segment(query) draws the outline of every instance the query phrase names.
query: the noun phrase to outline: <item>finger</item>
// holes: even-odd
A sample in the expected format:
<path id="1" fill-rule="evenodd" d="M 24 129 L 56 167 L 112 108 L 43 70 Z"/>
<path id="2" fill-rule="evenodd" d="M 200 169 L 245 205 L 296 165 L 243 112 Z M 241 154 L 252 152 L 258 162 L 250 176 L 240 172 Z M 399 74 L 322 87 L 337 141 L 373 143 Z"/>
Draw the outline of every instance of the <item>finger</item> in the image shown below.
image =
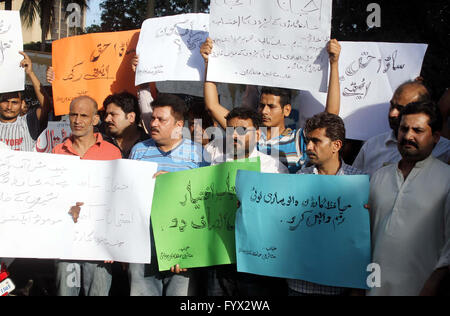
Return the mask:
<path id="1" fill-rule="evenodd" d="M 80 207 L 84 205 L 84 203 L 82 202 L 77 202 L 76 205 L 78 207 Z"/>

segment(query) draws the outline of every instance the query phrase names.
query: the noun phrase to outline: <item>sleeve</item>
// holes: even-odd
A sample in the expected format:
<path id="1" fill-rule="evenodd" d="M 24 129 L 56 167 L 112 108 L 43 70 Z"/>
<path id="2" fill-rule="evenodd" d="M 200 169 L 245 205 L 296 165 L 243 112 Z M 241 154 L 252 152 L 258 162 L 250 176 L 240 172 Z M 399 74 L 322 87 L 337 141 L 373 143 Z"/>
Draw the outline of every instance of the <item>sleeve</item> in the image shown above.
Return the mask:
<path id="1" fill-rule="evenodd" d="M 365 166 L 364 160 L 365 162 L 365 158 L 366 142 L 362 147 L 355 160 L 352 166 L 353 167 L 360 170 L 365 171 L 364 164 Z"/>
<path id="2" fill-rule="evenodd" d="M 39 137 L 42 132 L 43 131 L 48 127 L 46 126 L 41 126 L 40 122 L 37 116 L 36 109 L 31 109 L 26 115 L 26 119 L 29 132 L 32 139 L 36 141 Z"/>
<path id="3" fill-rule="evenodd" d="M 436 269 L 444 268 L 445 267 L 450 267 L 450 190 L 447 195 L 445 206 L 444 218 L 445 230 L 444 236 L 446 241 L 446 243 L 441 254 L 441 256 L 438 263 L 436 267 Z"/>

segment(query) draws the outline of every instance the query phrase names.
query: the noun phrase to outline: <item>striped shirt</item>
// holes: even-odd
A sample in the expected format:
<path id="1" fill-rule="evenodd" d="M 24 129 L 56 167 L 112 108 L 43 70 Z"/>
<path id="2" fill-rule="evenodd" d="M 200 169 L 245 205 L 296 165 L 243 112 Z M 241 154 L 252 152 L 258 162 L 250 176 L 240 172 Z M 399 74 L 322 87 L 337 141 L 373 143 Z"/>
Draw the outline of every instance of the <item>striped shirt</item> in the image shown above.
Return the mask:
<path id="1" fill-rule="evenodd" d="M 131 152 L 130 159 L 135 160 L 154 162 L 158 164 L 158 172 L 161 171 L 174 172 L 193 169 L 210 165 L 204 160 L 203 153 L 203 149 L 201 145 L 190 140 L 184 139 L 182 141 L 177 147 L 168 152 L 164 152 L 158 147 L 153 139 L 149 139 L 134 146 Z"/>
<path id="2" fill-rule="evenodd" d="M 258 144 L 258 150 L 263 153 L 274 157 L 278 154 L 280 161 L 289 169 L 289 173 L 293 174 L 297 173 L 308 160 L 306 153 L 306 143 L 303 129 L 293 130 L 288 128 L 279 136 L 272 139 L 268 140 L 266 135 L 262 132 L 261 138 Z"/>
<path id="3" fill-rule="evenodd" d="M 41 131 L 40 124 L 36 114 L 36 110 L 31 110 L 27 115 L 23 116 L 19 116 L 15 122 L 11 123 L 6 123 L 0 122 L 0 141 L 4 143 L 11 149 L 17 151 L 24 151 L 31 152 L 34 150 L 36 141 Z"/>
<path id="4" fill-rule="evenodd" d="M 295 280 L 291 279 L 293 280 L 288 280 L 288 285 L 291 290 L 304 294 L 309 295 L 337 296 L 344 295 L 350 289 L 338 287 L 326 286 L 310 282 L 301 280 Z M 361 175 L 365 173 L 353 167 L 348 165 L 341 161 L 341 167 L 337 173 L 336 176 L 349 175 Z M 314 165 L 299 171 L 298 174 L 319 174 L 318 169 Z"/>

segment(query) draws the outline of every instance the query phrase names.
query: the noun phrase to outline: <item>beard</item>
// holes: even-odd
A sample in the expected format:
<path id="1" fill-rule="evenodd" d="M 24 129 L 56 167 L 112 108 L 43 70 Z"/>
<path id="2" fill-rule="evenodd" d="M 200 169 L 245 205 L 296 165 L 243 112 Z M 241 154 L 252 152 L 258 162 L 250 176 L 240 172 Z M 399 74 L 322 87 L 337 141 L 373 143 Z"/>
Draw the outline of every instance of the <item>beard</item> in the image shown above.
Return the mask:
<path id="1" fill-rule="evenodd" d="M 394 131 L 395 136 L 398 137 L 398 130 L 400 125 L 400 121 L 399 117 L 389 117 L 389 124 L 390 128 Z"/>

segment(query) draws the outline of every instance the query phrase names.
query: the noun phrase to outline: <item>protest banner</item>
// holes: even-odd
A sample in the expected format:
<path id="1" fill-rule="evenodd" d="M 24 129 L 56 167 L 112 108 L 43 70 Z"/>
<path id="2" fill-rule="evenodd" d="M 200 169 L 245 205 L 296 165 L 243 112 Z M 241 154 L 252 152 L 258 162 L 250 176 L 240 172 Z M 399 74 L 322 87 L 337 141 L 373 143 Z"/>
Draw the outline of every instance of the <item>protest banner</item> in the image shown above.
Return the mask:
<path id="1" fill-rule="evenodd" d="M 47 127 L 41 134 L 38 139 L 36 143 L 35 150 L 36 152 L 45 153 L 51 153 L 54 148 L 58 145 L 64 142 L 67 138 L 71 136 L 70 122 L 66 121 L 60 122 L 48 122 Z"/>
<path id="2" fill-rule="evenodd" d="M 143 24 L 137 48 L 137 53 L 139 57 L 139 62 L 136 71 L 136 86 L 145 83 L 163 81 L 203 81 L 205 69 L 204 61 L 200 53 L 200 48 L 202 44 L 207 38 L 209 30 L 209 14 L 183 14 L 174 16 L 147 19 Z"/>
<path id="3" fill-rule="evenodd" d="M 19 66 L 24 56 L 19 54 L 19 51 L 23 51 L 23 45 L 21 21 L 19 15 L 19 11 L 8 11 L 0 10 L 0 74 L 3 78 L 0 82 L 0 93 L 20 91 L 23 91 L 25 87 L 25 74 L 24 69 Z"/>
<path id="4" fill-rule="evenodd" d="M 88 95 L 96 100 L 101 109 L 103 102 L 108 95 L 125 91 L 136 95 L 136 89 L 134 85 L 134 75 L 131 69 L 131 59 L 134 58 L 140 30 L 90 34 L 66 38 L 52 42 L 52 62 L 55 73 L 55 79 L 53 83 L 53 93 L 55 113 L 56 116 L 68 114 L 70 103 L 73 99 L 81 95 Z"/>
<path id="5" fill-rule="evenodd" d="M 328 75 L 328 54 L 325 47 L 330 39 L 332 0 L 311 0 L 281 1 L 277 0 L 255 1 L 250 0 L 236 1 L 211 1 L 210 30 L 210 36 L 214 42 L 214 46 L 208 66 L 208 81 L 268 86 L 319 91 L 326 91 Z"/>
<path id="6" fill-rule="evenodd" d="M 366 288 L 367 267 L 371 262 L 371 250 L 369 213 L 364 207 L 368 200 L 369 192 L 369 176 L 280 175 L 266 174 L 244 171 L 239 171 L 236 180 L 236 190 L 241 206 L 236 215 L 236 250 L 238 271 L 275 277 L 303 280 L 329 286 L 356 288 Z"/>
<path id="7" fill-rule="evenodd" d="M 155 240 L 159 270 L 163 272 L 178 264 L 183 268 L 205 267 L 235 263 L 235 214 L 237 207 L 237 202 L 234 184 L 237 170 L 260 170 L 259 157 L 257 161 L 243 161 L 226 163 L 215 166 L 167 174 L 157 177 L 152 212 L 152 226 Z"/>
<path id="8" fill-rule="evenodd" d="M 152 178 L 157 169 L 157 164 L 127 160 L 103 161 L 93 161 L 81 160 L 77 157 L 53 154 L 4 151 L 0 158 L 0 240 L 5 241 L 0 244 L 0 257 L 105 261 L 109 260 L 134 263 L 150 263 L 150 215 L 154 182 Z M 68 212 L 78 202 L 84 202 L 78 223 L 74 223 Z M 145 187 L 145 191 L 138 189 Z"/>
<path id="9" fill-rule="evenodd" d="M 388 122 L 389 102 L 398 86 L 409 80 L 413 80 L 420 75 L 423 61 L 427 48 L 427 44 L 389 43 L 361 42 L 340 42 L 342 48 L 339 65 L 341 92 L 341 106 L 340 115 L 344 120 L 347 132 L 347 138 L 365 141 L 371 137 L 390 130 Z M 300 126 L 304 126 L 305 120 L 324 110 L 328 94 L 315 91 L 301 91 L 295 102 L 300 104 Z"/>

